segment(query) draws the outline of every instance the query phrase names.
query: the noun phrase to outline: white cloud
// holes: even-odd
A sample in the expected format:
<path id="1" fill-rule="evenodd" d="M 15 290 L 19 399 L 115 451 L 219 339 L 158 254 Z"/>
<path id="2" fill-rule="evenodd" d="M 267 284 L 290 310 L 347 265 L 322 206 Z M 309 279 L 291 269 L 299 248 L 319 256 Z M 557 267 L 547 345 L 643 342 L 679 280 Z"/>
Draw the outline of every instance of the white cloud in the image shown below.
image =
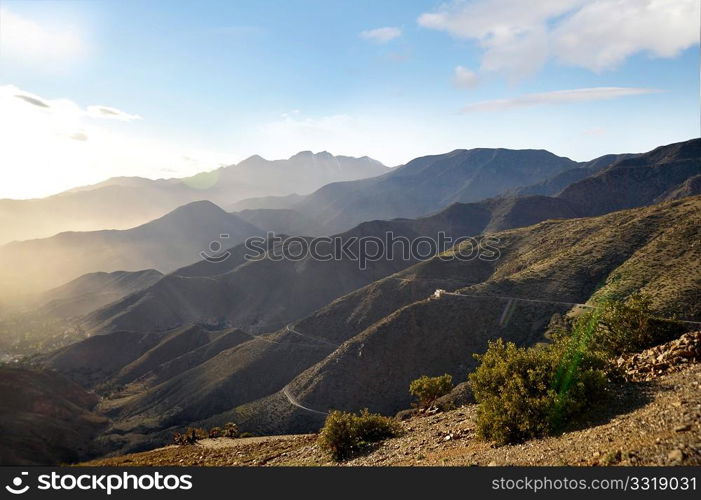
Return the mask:
<path id="1" fill-rule="evenodd" d="M 550 59 L 598 71 L 615 67 L 631 55 L 642 52 L 659 57 L 673 57 L 682 50 L 699 42 L 698 22 L 700 1 L 696 0 L 540 0 L 536 2 L 517 0 L 455 0 L 439 7 L 436 11 L 422 14 L 417 20 L 420 25 L 427 28 L 444 31 L 457 38 L 475 40 L 483 51 L 481 70 L 504 73 L 513 79 L 520 79 L 537 71 Z"/>
<path id="2" fill-rule="evenodd" d="M 701 16 L 701 2 L 697 0 L 596 0 L 589 2 L 579 10 L 559 23 L 552 32 L 551 36 L 554 54 L 561 62 L 599 71 L 615 68 L 635 53 L 644 52 L 656 57 L 671 58 L 683 50 L 699 42 L 699 20 Z"/>
<path id="3" fill-rule="evenodd" d="M 143 119 L 139 115 L 131 114 L 121 111 L 115 108 L 105 106 L 93 105 L 87 107 L 86 113 L 89 117 L 111 119 L 123 121 L 130 121 Z"/>
<path id="4" fill-rule="evenodd" d="M 621 97 L 656 93 L 661 91 L 656 89 L 613 87 L 600 87 L 596 88 L 586 88 L 554 91 L 542 93 L 526 94 L 514 98 L 485 101 L 471 104 L 461 110 L 466 113 L 475 112 L 484 112 L 505 111 L 513 109 L 543 105 L 552 105 L 613 99 Z"/>
<path id="5" fill-rule="evenodd" d="M 402 34 L 402 29 L 395 27 L 383 27 L 375 29 L 362 31 L 360 34 L 360 37 L 366 40 L 371 41 L 377 43 L 386 43 L 390 41 L 400 37 Z"/>
<path id="6" fill-rule="evenodd" d="M 476 87 L 479 83 L 479 78 L 476 73 L 462 66 L 457 66 L 454 70 L 454 76 L 453 81 L 456 86 L 462 88 L 472 88 Z"/>
<path id="7" fill-rule="evenodd" d="M 138 115 L 128 113 L 112 107 L 99 105 L 91 105 L 84 109 L 80 108 L 76 103 L 65 99 L 59 99 L 49 100 L 23 90 L 11 85 L 0 86 L 6 96 L 13 92 L 12 96 L 34 106 L 52 111 L 53 113 L 62 115 L 64 118 L 71 115 L 77 118 L 83 116 L 93 118 L 107 119 L 123 121 L 130 121 L 143 119 Z"/>
<path id="8" fill-rule="evenodd" d="M 537 2 L 518 0 L 477 0 L 468 2 L 464 1 L 454 1 L 440 7 L 436 12 L 422 14 L 417 21 L 421 26 L 447 32 L 456 38 L 476 40 L 483 50 L 482 70 L 504 72 L 515 78 L 521 78 L 533 72 L 542 66 L 547 59 L 548 49 L 547 19 L 564 14 L 584 0 L 542 0 Z"/>
<path id="9" fill-rule="evenodd" d="M 81 59 L 87 55 L 90 50 L 75 26 L 61 26 L 57 24 L 41 24 L 21 16 L 5 8 L 0 8 L 0 55 L 4 59 L 26 64 L 35 64 L 47 69 L 67 64 Z"/>
<path id="10" fill-rule="evenodd" d="M 94 119 L 105 116 L 122 120 L 134 116 L 106 106 L 91 106 L 87 109 L 68 99 L 50 99 L 30 93 L 12 85 L 2 85 L 0 90 L 0 139 L 4 145 L 0 150 L 0 163 L 3 167 L 3 176 L 0 185 L 0 197 L 22 198 L 44 196 L 77 186 L 98 182 L 113 176 L 136 175 L 157 178 L 168 169 L 180 175 L 188 175 L 204 170 L 209 170 L 221 163 L 231 163 L 229 155 L 190 147 L 186 145 L 149 136 L 147 129 L 133 130 L 134 123 L 127 124 L 114 120 Z M 104 115 L 103 109 L 114 111 L 118 115 Z"/>

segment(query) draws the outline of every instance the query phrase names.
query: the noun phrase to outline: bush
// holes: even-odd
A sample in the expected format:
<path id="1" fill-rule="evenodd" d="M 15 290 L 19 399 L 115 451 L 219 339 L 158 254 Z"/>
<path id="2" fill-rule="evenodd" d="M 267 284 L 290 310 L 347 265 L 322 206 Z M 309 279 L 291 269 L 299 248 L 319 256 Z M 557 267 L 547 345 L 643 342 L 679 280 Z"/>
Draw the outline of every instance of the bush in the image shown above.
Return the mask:
<path id="1" fill-rule="evenodd" d="M 433 377 L 423 376 L 411 382 L 409 389 L 410 394 L 417 398 L 419 407 L 424 408 L 428 408 L 439 398 L 449 393 L 453 389 L 452 380 L 452 376 L 447 373 L 442 376 Z"/>
<path id="2" fill-rule="evenodd" d="M 235 438 L 239 437 L 239 430 L 238 426 L 234 423 L 233 422 L 229 422 L 225 424 L 222 432 L 222 436 L 225 437 L 231 438 Z"/>
<path id="3" fill-rule="evenodd" d="M 175 444 L 182 445 L 191 445 L 196 443 L 200 440 L 208 438 L 208 433 L 204 429 L 200 428 L 196 428 L 188 427 L 184 434 L 175 432 L 174 436 L 174 440 Z"/>
<path id="4" fill-rule="evenodd" d="M 399 422 L 392 418 L 370 413 L 366 408 L 358 415 L 349 412 L 333 411 L 327 417 L 324 425 L 319 434 L 318 443 L 321 448 L 330 453 L 334 460 L 342 460 L 350 457 L 367 448 L 369 444 L 399 435 L 402 431 Z"/>
<path id="5" fill-rule="evenodd" d="M 212 438 L 218 438 L 222 436 L 222 431 L 220 427 L 212 427 L 209 431 L 209 437 Z"/>
<path id="6" fill-rule="evenodd" d="M 625 301 L 609 301 L 603 304 L 598 320 L 598 326 L 594 337 L 594 343 L 612 356 L 616 356 L 626 353 L 638 352 L 650 347 L 669 341 L 682 335 L 686 329 L 683 324 L 672 319 L 659 318 L 654 315 L 649 297 L 639 294 L 634 294 Z M 597 313 L 588 313 L 589 316 Z"/>
<path id="7" fill-rule="evenodd" d="M 556 433 L 575 416 L 582 414 L 606 394 L 607 377 L 603 370 L 604 362 L 601 358 L 582 351 L 574 347 L 574 343 L 562 340 L 550 345 L 540 345 L 528 348 L 520 348 L 512 343 L 504 343 L 501 339 L 490 343 L 486 353 L 475 357 L 482 363 L 469 377 L 470 386 L 478 403 L 477 432 L 480 437 L 501 444 L 512 443 Z"/>
<path id="8" fill-rule="evenodd" d="M 481 437 L 504 444 L 555 433 L 575 421 L 577 416 L 582 417 L 607 395 L 607 375 L 612 374 L 609 358 L 625 353 L 636 352 L 680 336 L 687 329 L 679 322 L 654 316 L 649 298 L 636 293 L 625 302 L 610 300 L 602 301 L 599 306 L 576 319 L 569 329 L 562 329 L 554 334 L 552 344 L 523 348 L 499 340 L 490 343 L 486 354 L 475 357 L 481 362 L 476 371 L 469 375 L 469 383 L 478 404 L 477 430 Z"/>

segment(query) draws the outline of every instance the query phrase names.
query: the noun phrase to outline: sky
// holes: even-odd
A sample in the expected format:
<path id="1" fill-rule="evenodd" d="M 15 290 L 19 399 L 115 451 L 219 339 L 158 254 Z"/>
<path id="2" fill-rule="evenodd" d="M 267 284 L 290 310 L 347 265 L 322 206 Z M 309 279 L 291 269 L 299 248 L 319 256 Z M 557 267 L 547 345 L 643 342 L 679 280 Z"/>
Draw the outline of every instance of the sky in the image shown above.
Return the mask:
<path id="1" fill-rule="evenodd" d="M 656 146 L 699 136 L 699 25 L 701 0 L 456 0 L 447 2 L 410 0 L 244 0 L 228 1 L 188 0 L 0 0 L 0 199 L 41 197 L 115 176 L 179 177 L 236 163 L 256 153 L 268 159 L 285 158 L 303 150 L 372 157 L 392 167 L 419 156 L 477 147 L 542 148 L 582 162 L 607 153 L 648 151 Z"/>

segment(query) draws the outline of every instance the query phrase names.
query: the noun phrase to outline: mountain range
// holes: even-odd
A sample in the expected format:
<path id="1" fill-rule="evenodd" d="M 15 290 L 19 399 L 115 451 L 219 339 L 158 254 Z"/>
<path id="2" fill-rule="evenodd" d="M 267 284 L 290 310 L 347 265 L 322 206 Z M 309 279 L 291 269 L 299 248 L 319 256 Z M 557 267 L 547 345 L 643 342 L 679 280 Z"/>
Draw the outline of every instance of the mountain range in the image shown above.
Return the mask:
<path id="1" fill-rule="evenodd" d="M 650 295 L 657 313 L 701 322 L 701 245 L 701 138 L 660 147 L 645 154 L 608 155 L 582 164 L 540 150 L 464 150 L 421 158 L 373 178 L 328 184 L 307 195 L 265 196 L 221 205 L 238 211 L 230 213 L 207 201 L 186 204 L 163 217 L 128 230 L 72 233 L 0 246 L 0 274 L 8 287 L 63 285 L 37 296 L 36 315 L 70 320 L 79 336 L 63 335 L 63 345 L 32 357 L 32 367 L 53 371 L 102 397 L 75 410 L 86 418 L 103 418 L 87 438 L 90 454 L 142 449 L 169 442 L 172 432 L 189 425 L 212 426 L 235 420 L 243 430 L 259 433 L 309 432 L 318 429 L 328 409 L 365 409 L 390 414 L 409 406 L 408 382 L 418 376 L 448 373 L 461 382 L 474 367 L 473 353 L 483 352 L 489 339 L 504 338 L 525 346 L 542 341 L 550 323 L 603 293 L 624 297 L 640 290 Z M 267 232 L 309 243 L 314 235 L 332 234 L 357 255 L 361 237 L 437 238 L 439 233 L 455 238 L 471 236 L 488 239 L 499 248 L 494 258 L 464 260 L 446 259 L 455 249 L 421 259 L 378 256 L 363 267 L 350 254 L 334 259 L 248 259 L 249 248 L 241 242 L 249 236 L 259 237 L 268 258 L 279 254 L 285 245 Z M 227 245 L 223 259 L 201 259 L 214 240 Z"/>
<path id="2" fill-rule="evenodd" d="M 701 321 L 701 271 L 698 265 L 701 247 L 685 248 L 684 243 L 701 237 L 701 196 L 697 196 L 592 218 L 545 221 L 534 226 L 493 233 L 500 242 L 501 256 L 498 260 L 446 261 L 435 257 L 349 293 L 275 333 L 254 336 L 239 329 L 213 330 L 203 326 L 183 327 L 165 332 L 119 332 L 95 336 L 47 356 L 45 364 L 91 387 L 118 387 L 118 391 L 101 403 L 99 410 L 114 421 L 105 439 L 113 445 L 130 449 L 165 442 L 173 428 L 188 424 L 216 425 L 231 420 L 256 433 L 308 432 L 317 428 L 329 408 L 354 409 L 366 408 L 390 414 L 409 405 L 408 382 L 423 374 L 451 373 L 459 381 L 475 366 L 470 354 L 484 350 L 487 340 L 500 337 L 525 345 L 540 341 L 553 315 L 566 313 L 575 303 L 586 303 L 598 290 L 625 295 L 641 290 L 652 294 L 655 308 L 663 314 L 678 314 Z M 458 292 L 434 299 L 431 293 L 438 288 Z M 212 335 L 227 337 L 228 343 L 213 343 Z"/>
<path id="3" fill-rule="evenodd" d="M 701 237 L 700 202 L 697 178 L 701 169 L 700 139 L 662 147 L 636 157 L 624 157 L 563 189 L 557 196 L 501 196 L 474 203 L 455 203 L 430 217 L 365 222 L 338 236 L 380 235 L 390 231 L 411 237 L 445 231 L 454 236 L 486 234 L 499 241 L 500 259 L 490 260 L 375 261 L 363 272 L 353 261 L 245 261 L 242 246 L 232 247 L 229 259 L 219 263 L 204 261 L 179 269 L 149 287 L 85 316 L 84 325 L 96 335 L 43 357 L 42 365 L 57 370 L 84 385 L 110 394 L 97 409 L 112 420 L 112 427 L 103 437 L 106 448 L 136 449 L 166 442 L 172 430 L 194 423 L 209 426 L 233 420 L 249 431 L 268 433 L 305 432 L 318 428 L 326 410 L 367 408 L 389 414 L 409 405 L 407 382 L 422 374 L 450 373 L 461 380 L 474 365 L 471 354 L 483 350 L 488 339 L 500 337 L 525 345 L 540 341 L 553 315 L 564 314 L 603 291 L 624 296 L 639 290 L 650 294 L 659 313 L 701 321 L 701 247 L 691 244 Z M 601 187 L 616 193 L 630 189 L 635 195 L 602 202 Z M 436 288 L 456 293 L 433 298 Z M 608 210 L 612 212 L 593 217 L 589 214 Z"/>
<path id="4" fill-rule="evenodd" d="M 304 197 L 287 197 L 277 200 L 278 207 L 290 208 L 318 221 L 320 234 L 329 234 L 344 231 L 364 221 L 402 217 L 414 218 L 430 214 L 456 202 L 473 202 L 503 194 L 511 189 L 531 183 L 543 181 L 578 165 L 572 160 L 541 150 L 480 149 L 456 150 L 449 153 L 418 158 L 381 176 L 355 181 L 331 183 Z M 234 205 L 234 209 L 259 208 L 260 200 L 246 200 Z M 265 203 L 269 205 L 274 202 L 268 198 Z"/>
<path id="5" fill-rule="evenodd" d="M 85 324 L 88 330 L 104 333 L 120 330 L 141 331 L 170 329 L 194 322 L 235 326 L 252 332 L 271 331 L 306 314 L 348 292 L 407 267 L 417 261 L 398 259 L 385 255 L 369 264 L 367 270 L 360 269 L 358 262 L 347 259 L 320 261 L 308 255 L 300 261 L 282 260 L 245 261 L 242 257 L 246 249 L 240 247 L 230 250 L 237 257 L 229 262 L 219 263 L 204 262 L 196 265 L 201 272 L 194 274 L 187 268 L 173 273 L 151 287 L 90 315 Z M 600 171 L 593 176 L 573 184 L 556 197 L 534 196 L 505 196 L 468 204 L 456 203 L 434 215 L 422 218 L 364 222 L 337 237 L 342 241 L 371 236 L 383 239 L 387 233 L 414 239 L 420 236 L 436 239 L 439 231 L 454 239 L 529 225 L 548 219 L 581 217 L 609 209 L 628 208 L 629 203 L 624 198 L 601 205 L 599 182 L 606 182 L 609 190 L 618 191 L 630 190 L 637 193 L 636 205 L 650 204 L 686 182 L 675 172 L 680 162 L 689 177 L 700 171 L 699 152 L 690 166 L 685 158 L 701 141 L 693 141 L 685 146 L 674 145 L 658 149 L 637 158 L 633 167 L 624 159 Z M 671 177 L 658 179 L 654 189 L 643 190 L 639 185 L 649 178 L 648 171 L 663 173 L 668 166 L 672 172 Z M 356 243 L 352 248 L 358 253 L 359 249 Z"/>
<path id="6" fill-rule="evenodd" d="M 93 185 L 73 189 L 47 198 L 24 200 L 0 199 L 0 244 L 16 240 L 43 238 L 67 231 L 89 231 L 105 229 L 127 229 L 162 216 L 182 205 L 195 201 L 208 200 L 223 207 L 245 198 L 265 196 L 309 193 L 330 182 L 360 179 L 386 173 L 389 168 L 368 157 L 356 158 L 344 156 L 334 156 L 327 152 L 315 153 L 303 151 L 286 160 L 269 161 L 259 156 L 253 156 L 237 164 L 198 174 L 192 177 L 154 180 L 136 177 L 118 177 Z"/>

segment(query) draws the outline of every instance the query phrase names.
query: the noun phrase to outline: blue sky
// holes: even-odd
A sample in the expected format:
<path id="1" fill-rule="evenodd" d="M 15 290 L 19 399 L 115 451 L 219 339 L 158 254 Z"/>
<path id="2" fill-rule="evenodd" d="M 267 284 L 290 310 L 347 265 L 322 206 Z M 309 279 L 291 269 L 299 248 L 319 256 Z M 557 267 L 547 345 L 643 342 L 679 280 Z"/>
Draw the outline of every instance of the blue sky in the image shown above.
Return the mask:
<path id="1" fill-rule="evenodd" d="M 0 198 L 42 196 L 116 175 L 180 176 L 237 162 L 255 153 L 271 159 L 287 157 L 300 150 L 327 150 L 335 154 L 369 155 L 393 167 L 421 155 L 475 147 L 545 148 L 580 161 L 611 152 L 640 151 L 699 135 L 699 0 L 468 0 L 443 2 L 410 0 L 372 1 L 173 1 L 140 0 L 46 1 L 3 0 L 0 15 L 0 107 L 0 133 L 8 145 L 0 154 Z"/>

